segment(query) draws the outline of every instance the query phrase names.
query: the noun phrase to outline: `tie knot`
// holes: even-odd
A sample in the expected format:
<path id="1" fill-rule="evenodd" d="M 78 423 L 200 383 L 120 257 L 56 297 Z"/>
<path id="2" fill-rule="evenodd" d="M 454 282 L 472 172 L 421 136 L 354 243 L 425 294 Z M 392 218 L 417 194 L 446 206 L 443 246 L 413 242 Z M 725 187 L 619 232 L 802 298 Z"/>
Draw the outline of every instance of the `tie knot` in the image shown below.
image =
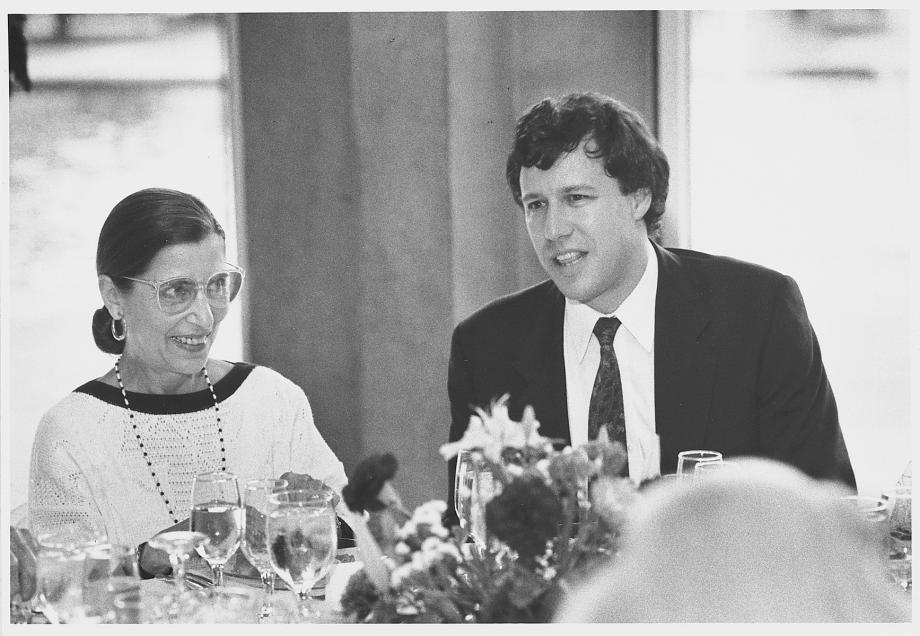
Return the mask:
<path id="1" fill-rule="evenodd" d="M 593 330 L 593 332 L 597 338 L 600 344 L 602 349 L 604 349 L 612 347 L 615 335 L 621 323 L 617 317 L 603 317 L 598 319 Z"/>

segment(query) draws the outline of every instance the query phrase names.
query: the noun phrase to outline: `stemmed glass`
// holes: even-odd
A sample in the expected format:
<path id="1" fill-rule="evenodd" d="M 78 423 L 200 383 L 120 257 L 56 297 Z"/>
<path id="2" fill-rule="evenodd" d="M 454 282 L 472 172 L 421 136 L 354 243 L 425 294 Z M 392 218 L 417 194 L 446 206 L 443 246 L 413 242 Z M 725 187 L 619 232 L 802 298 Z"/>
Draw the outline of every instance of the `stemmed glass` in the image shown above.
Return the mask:
<path id="1" fill-rule="evenodd" d="M 78 549 L 42 548 L 36 558 L 36 584 L 40 602 L 41 610 L 48 621 L 54 624 L 80 622 L 83 617 L 83 603 L 82 586 L 85 557 L 85 551 Z"/>
<path id="2" fill-rule="evenodd" d="M 332 503 L 332 493 L 313 490 L 289 490 L 269 495 L 271 510 L 267 520 L 267 539 L 271 566 L 296 596 L 299 602 L 299 611 L 303 620 L 316 619 L 320 614 L 309 606 L 309 593 L 315 583 L 324 577 L 333 564 L 337 546 L 337 530 L 336 517 Z"/>
<path id="3" fill-rule="evenodd" d="M 259 612 L 260 622 L 269 617 L 273 611 L 271 599 L 274 591 L 275 573 L 269 557 L 266 530 L 267 517 L 270 511 L 269 495 L 286 489 L 288 483 L 285 479 L 252 479 L 245 482 L 243 492 L 244 513 L 243 518 L 243 533 L 241 539 L 241 550 L 250 563 L 259 571 L 263 589 L 263 600 Z"/>
<path id="4" fill-rule="evenodd" d="M 715 479 L 723 479 L 730 478 L 740 471 L 740 466 L 736 463 L 728 461 L 718 460 L 720 461 L 710 461 L 698 462 L 695 466 L 693 479 L 695 484 L 709 481 Z"/>
<path id="5" fill-rule="evenodd" d="M 702 450 L 691 450 L 689 451 L 683 451 L 678 453 L 678 460 L 676 472 L 679 480 L 683 481 L 694 476 L 697 464 L 708 462 L 715 462 L 722 461 L 722 454 L 716 451 Z"/>
<path id="6" fill-rule="evenodd" d="M 883 493 L 882 498 L 886 503 L 890 513 L 889 518 L 889 542 L 888 559 L 889 573 L 893 580 L 905 591 L 910 591 L 912 587 L 912 551 L 911 542 L 912 492 L 911 486 L 898 486 Z"/>
<path id="7" fill-rule="evenodd" d="M 82 583 L 84 612 L 88 618 L 109 624 L 115 620 L 115 598 L 131 594 L 140 597 L 140 578 L 136 552 L 132 547 L 113 544 L 104 544 L 86 548 Z"/>
<path id="8" fill-rule="evenodd" d="M 85 550 L 90 547 L 102 544 L 106 539 L 105 533 L 98 529 L 88 529 L 74 524 L 48 531 L 33 527 L 33 535 L 37 543 L 36 566 L 36 588 L 39 609 L 51 623 L 63 623 L 84 621 L 83 594 L 83 579 L 85 556 Z"/>
<path id="9" fill-rule="evenodd" d="M 192 604 L 191 596 L 186 593 L 185 575 L 186 569 L 186 564 L 191 554 L 209 542 L 209 538 L 201 532 L 183 531 L 170 531 L 158 534 L 148 541 L 148 547 L 166 552 L 169 558 L 172 568 L 175 587 L 173 594 L 167 596 L 164 600 L 162 609 L 167 620 L 172 622 L 178 620 Z"/>
<path id="10" fill-rule="evenodd" d="M 215 587 L 219 590 L 223 587 L 223 567 L 239 548 L 242 526 L 241 501 L 237 477 L 223 470 L 197 475 L 193 485 L 190 529 L 204 534 L 210 541 L 197 546 L 197 553 L 207 561 L 211 568 Z"/>
<path id="11" fill-rule="evenodd" d="M 458 456 L 455 480 L 455 507 L 462 529 L 468 533 L 478 547 L 483 549 L 486 545 L 487 535 L 485 512 L 486 503 L 495 495 L 496 485 L 491 472 L 476 461 L 471 451 L 463 449 Z"/>
<path id="12" fill-rule="evenodd" d="M 864 521 L 874 541 L 880 557 L 887 560 L 888 554 L 887 540 L 888 536 L 888 524 L 890 512 L 885 501 L 880 498 L 858 495 L 848 495 L 840 498 Z"/>

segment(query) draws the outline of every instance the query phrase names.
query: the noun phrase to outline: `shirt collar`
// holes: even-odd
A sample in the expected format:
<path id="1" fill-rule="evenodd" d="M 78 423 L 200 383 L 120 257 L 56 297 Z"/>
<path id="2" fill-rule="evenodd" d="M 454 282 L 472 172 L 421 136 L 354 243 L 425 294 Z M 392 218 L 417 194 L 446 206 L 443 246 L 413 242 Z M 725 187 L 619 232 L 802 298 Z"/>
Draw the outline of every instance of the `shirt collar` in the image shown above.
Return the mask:
<path id="1" fill-rule="evenodd" d="M 579 362 L 583 361 L 597 319 L 603 316 L 616 316 L 626 328 L 646 351 L 653 353 L 654 339 L 655 303 L 657 291 L 658 271 L 657 255 L 650 242 L 646 242 L 647 264 L 644 272 L 636 286 L 616 310 L 611 314 L 603 314 L 583 303 L 566 298 L 565 315 L 565 336 L 571 351 L 577 354 Z"/>

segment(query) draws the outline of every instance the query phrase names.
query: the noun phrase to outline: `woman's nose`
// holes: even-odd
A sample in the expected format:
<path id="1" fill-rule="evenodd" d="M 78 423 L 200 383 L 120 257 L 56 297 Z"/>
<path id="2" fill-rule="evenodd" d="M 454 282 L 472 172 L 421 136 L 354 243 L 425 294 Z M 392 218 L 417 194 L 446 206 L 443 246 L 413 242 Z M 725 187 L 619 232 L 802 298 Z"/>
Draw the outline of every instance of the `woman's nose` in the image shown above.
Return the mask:
<path id="1" fill-rule="evenodd" d="M 214 323 L 214 316 L 213 311 L 204 292 L 200 290 L 190 307 L 188 316 L 195 324 L 206 327 L 210 329 Z"/>

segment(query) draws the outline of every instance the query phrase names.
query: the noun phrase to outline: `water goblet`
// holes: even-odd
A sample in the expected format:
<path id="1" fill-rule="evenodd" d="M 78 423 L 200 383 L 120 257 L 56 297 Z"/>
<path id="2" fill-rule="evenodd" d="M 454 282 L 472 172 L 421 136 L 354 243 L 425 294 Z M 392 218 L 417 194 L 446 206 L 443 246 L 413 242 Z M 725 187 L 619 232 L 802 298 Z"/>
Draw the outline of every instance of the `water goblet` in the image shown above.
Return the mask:
<path id="1" fill-rule="evenodd" d="M 683 451 L 678 453 L 678 460 L 676 473 L 679 480 L 683 480 L 692 479 L 697 465 L 701 463 L 722 461 L 722 455 L 720 452 L 707 450 L 692 450 L 688 451 Z"/>
<path id="2" fill-rule="evenodd" d="M 241 501 L 237 477 L 223 470 L 197 475 L 193 485 L 190 529 L 204 534 L 210 541 L 197 545 L 197 552 L 211 567 L 215 589 L 220 590 L 223 585 L 223 567 L 239 548 L 242 524 Z"/>
<path id="3" fill-rule="evenodd" d="M 53 624 L 63 624 L 83 621 L 83 598 L 82 589 L 85 555 L 81 549 L 65 549 L 44 547 L 40 549 L 36 557 L 36 585 L 41 610 L 47 620 Z"/>
<path id="4" fill-rule="evenodd" d="M 849 495 L 840 498 L 844 503 L 849 506 L 866 525 L 872 538 L 872 542 L 877 548 L 880 559 L 886 560 L 888 556 L 888 523 L 890 512 L 885 501 L 880 498 L 857 495 Z"/>
<path id="5" fill-rule="evenodd" d="M 166 596 L 157 613 L 163 615 L 168 622 L 176 622 L 186 613 L 186 609 L 194 604 L 191 594 L 187 594 L 185 578 L 187 561 L 192 553 L 197 551 L 199 547 L 209 542 L 209 538 L 201 532 L 183 531 L 171 531 L 161 533 L 151 538 L 147 543 L 150 548 L 161 550 L 167 553 L 172 567 L 175 588 L 173 593 Z"/>
<path id="6" fill-rule="evenodd" d="M 107 537 L 102 530 L 75 524 L 70 524 L 50 530 L 33 526 L 32 531 L 37 546 L 36 561 L 36 591 L 38 608 L 50 622 L 54 623 L 83 621 L 82 585 L 83 565 L 85 558 L 84 549 L 103 543 Z"/>
<path id="7" fill-rule="evenodd" d="M 472 451 L 462 450 L 458 456 L 456 473 L 455 496 L 455 508 L 462 528 L 473 540 L 476 545 L 481 549 L 487 545 L 487 532 L 485 510 L 486 505 L 497 493 L 498 485 L 490 470 L 474 457 Z"/>
<path id="8" fill-rule="evenodd" d="M 269 557 L 266 533 L 266 521 L 271 508 L 269 501 L 269 495 L 284 490 L 289 483 L 285 479 L 251 479 L 244 483 L 242 502 L 244 507 L 243 522 L 243 533 L 241 539 L 241 550 L 250 563 L 259 571 L 263 589 L 263 601 L 258 613 L 260 623 L 272 614 L 272 598 L 276 576 Z"/>
<path id="9" fill-rule="evenodd" d="M 332 493 L 312 490 L 288 490 L 268 496 L 272 510 L 268 517 L 266 526 L 270 561 L 273 568 L 297 598 L 301 619 L 306 621 L 318 618 L 320 613 L 310 607 L 309 594 L 314 584 L 325 576 L 333 564 L 337 546 L 337 523 L 332 501 Z"/>
<path id="10" fill-rule="evenodd" d="M 699 462 L 695 465 L 693 481 L 697 484 L 718 479 L 730 479 L 740 471 L 740 467 L 737 463 L 729 461 L 720 460 L 714 461 Z"/>
<path id="11" fill-rule="evenodd" d="M 889 510 L 888 564 L 890 577 L 905 591 L 910 591 L 912 587 L 912 551 L 911 540 L 912 490 L 911 486 L 899 486 L 883 492 L 882 497 Z"/>
<path id="12" fill-rule="evenodd" d="M 472 531 L 472 512 L 471 508 L 473 483 L 473 458 L 470 450 L 461 450 L 457 458 L 455 477 L 454 502 L 456 512 L 462 529 L 469 535 Z"/>
<path id="13" fill-rule="evenodd" d="M 85 555 L 82 586 L 84 611 L 87 617 L 105 623 L 112 623 L 115 619 L 115 596 L 132 593 L 139 596 L 140 592 L 140 578 L 136 552 L 130 546 L 110 544 L 102 544 L 89 547 L 84 550 Z"/>

